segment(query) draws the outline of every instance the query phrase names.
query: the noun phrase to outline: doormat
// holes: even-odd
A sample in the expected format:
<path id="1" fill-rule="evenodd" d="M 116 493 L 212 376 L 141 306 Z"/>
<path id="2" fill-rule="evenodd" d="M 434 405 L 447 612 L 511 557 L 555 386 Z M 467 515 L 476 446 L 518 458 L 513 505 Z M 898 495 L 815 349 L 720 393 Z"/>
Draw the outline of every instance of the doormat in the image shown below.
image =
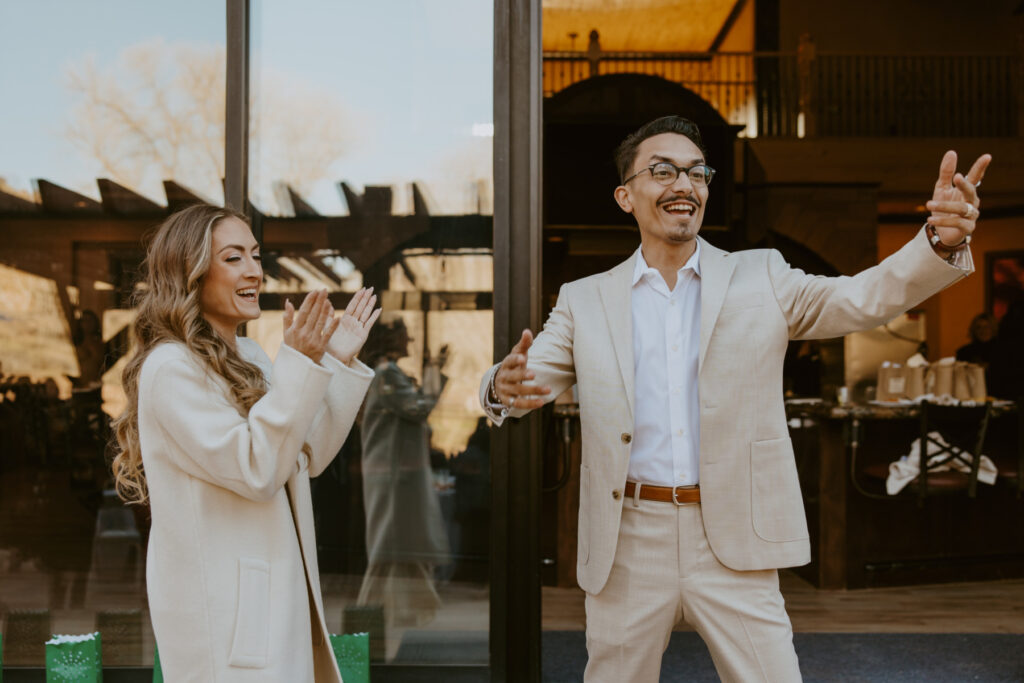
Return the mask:
<path id="1" fill-rule="evenodd" d="M 804 683 L 904 683 L 918 681 L 951 683 L 1024 681 L 1024 635 L 1006 634 L 904 634 L 796 633 L 794 639 Z M 706 646 L 696 632 L 673 632 L 662 662 L 661 683 L 715 683 L 719 681 Z M 547 683 L 572 683 L 581 681 L 587 660 L 585 634 L 580 631 L 545 631 L 542 636 L 542 682 Z"/>

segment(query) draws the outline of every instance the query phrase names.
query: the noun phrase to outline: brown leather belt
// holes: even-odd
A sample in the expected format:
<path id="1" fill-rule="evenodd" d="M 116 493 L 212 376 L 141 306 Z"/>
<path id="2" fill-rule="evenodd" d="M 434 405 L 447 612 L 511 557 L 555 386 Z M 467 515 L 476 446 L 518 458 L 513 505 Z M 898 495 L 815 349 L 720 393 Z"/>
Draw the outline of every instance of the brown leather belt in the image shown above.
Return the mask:
<path id="1" fill-rule="evenodd" d="M 700 492 L 699 485 L 691 486 L 668 487 L 649 485 L 640 485 L 640 491 L 639 498 L 653 501 L 673 503 L 678 505 L 700 503 Z M 624 497 L 629 498 L 634 496 L 637 483 L 630 481 L 625 484 Z"/>

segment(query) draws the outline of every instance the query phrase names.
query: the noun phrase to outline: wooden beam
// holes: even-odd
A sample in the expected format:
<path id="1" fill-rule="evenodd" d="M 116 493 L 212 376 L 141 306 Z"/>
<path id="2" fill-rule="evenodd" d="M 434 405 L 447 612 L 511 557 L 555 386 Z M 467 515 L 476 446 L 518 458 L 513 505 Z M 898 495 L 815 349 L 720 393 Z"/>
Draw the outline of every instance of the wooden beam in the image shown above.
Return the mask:
<path id="1" fill-rule="evenodd" d="M 172 180 L 165 180 L 163 183 L 167 204 L 168 211 L 173 213 L 189 206 L 202 203 L 207 204 L 216 204 L 209 199 L 195 192 Z"/>
<path id="2" fill-rule="evenodd" d="M 35 180 L 37 186 L 42 205 L 44 211 L 51 213 L 73 213 L 96 214 L 103 212 L 103 204 L 83 195 L 43 179 Z"/>
<path id="3" fill-rule="evenodd" d="M 152 215 L 165 213 L 166 208 L 131 190 L 109 179 L 102 178 L 97 180 L 103 207 L 109 213 L 126 216 L 133 215 Z"/>
<path id="4" fill-rule="evenodd" d="M 289 185 L 285 185 L 286 189 L 293 213 L 297 217 L 312 217 L 322 215 Z"/>
<path id="5" fill-rule="evenodd" d="M 708 52 L 717 52 L 722 44 L 728 36 L 746 5 L 746 0 L 736 0 L 731 11 L 708 49 Z"/>
<path id="6" fill-rule="evenodd" d="M 5 192 L 0 189 L 0 213 L 31 213 L 40 211 L 40 206 L 34 202 L 19 196 Z"/>

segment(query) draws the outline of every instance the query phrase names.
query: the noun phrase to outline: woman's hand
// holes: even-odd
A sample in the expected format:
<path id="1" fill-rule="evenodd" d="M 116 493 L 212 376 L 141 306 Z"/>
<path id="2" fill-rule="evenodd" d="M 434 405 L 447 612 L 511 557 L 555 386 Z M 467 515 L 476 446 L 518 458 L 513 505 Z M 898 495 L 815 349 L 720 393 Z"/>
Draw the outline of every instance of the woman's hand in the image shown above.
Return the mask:
<path id="1" fill-rule="evenodd" d="M 326 289 L 308 293 L 298 311 L 296 311 L 290 301 L 286 300 L 283 318 L 285 344 L 305 355 L 318 364 L 327 348 L 328 343 L 341 321 L 333 317 L 333 307 L 328 299 Z"/>
<path id="2" fill-rule="evenodd" d="M 369 331 L 381 313 L 381 308 L 374 309 L 377 297 L 372 294 L 372 289 L 361 288 L 351 299 L 344 313 L 336 330 L 330 338 L 327 348 L 328 352 L 338 360 L 348 365 L 361 349 L 367 338 Z"/>

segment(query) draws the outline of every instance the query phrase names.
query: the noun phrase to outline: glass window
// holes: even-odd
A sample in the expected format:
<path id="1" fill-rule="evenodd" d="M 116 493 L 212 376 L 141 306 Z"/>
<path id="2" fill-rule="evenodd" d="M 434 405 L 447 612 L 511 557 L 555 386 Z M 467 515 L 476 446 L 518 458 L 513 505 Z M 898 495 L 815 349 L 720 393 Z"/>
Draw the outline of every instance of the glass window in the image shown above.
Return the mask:
<path id="1" fill-rule="evenodd" d="M 141 257 L 141 237 L 171 210 L 198 197 L 223 201 L 225 13 L 223 4 L 189 0 L 165 4 L 112 0 L 103 3 L 9 2 L 0 4 L 0 248 L 0 620 L 3 624 L 3 658 L 5 666 L 44 666 L 44 644 L 51 634 L 102 631 L 105 666 L 151 665 L 154 654 L 144 583 L 148 516 L 145 508 L 123 506 L 114 493 L 106 460 L 111 418 L 124 409 L 120 381 L 132 316 L 128 303 Z"/>
<path id="2" fill-rule="evenodd" d="M 422 0 L 365 3 L 265 0 L 254 4 L 250 171 L 251 202 L 263 217 L 266 283 L 261 297 L 262 317 L 247 329 L 273 357 L 280 343 L 283 299 L 297 303 L 308 290 L 327 288 L 336 307 L 342 309 L 359 286 L 374 286 L 385 311 L 360 357 L 376 372 L 359 420 L 332 466 L 313 482 L 320 569 L 330 631 L 370 631 L 373 660 L 390 664 L 488 664 L 489 591 L 487 582 L 490 496 L 488 427 L 477 400 L 479 378 L 492 361 L 492 5 L 471 0 Z"/>

